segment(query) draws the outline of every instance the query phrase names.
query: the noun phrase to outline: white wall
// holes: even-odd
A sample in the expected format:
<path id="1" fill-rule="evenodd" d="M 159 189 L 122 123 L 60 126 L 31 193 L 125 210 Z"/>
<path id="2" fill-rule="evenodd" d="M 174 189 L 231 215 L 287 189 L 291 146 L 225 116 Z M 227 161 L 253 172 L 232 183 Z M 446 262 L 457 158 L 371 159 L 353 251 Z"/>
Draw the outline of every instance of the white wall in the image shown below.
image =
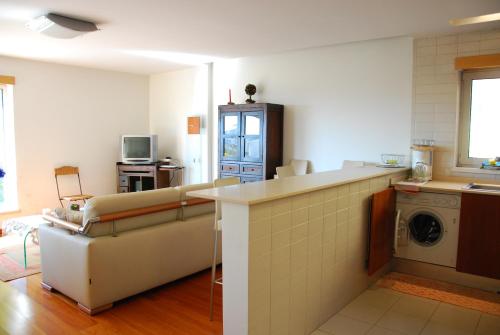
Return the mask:
<path id="1" fill-rule="evenodd" d="M 198 66 L 151 76 L 149 100 L 150 104 L 150 131 L 158 135 L 159 157 L 169 156 L 180 160 L 185 166 L 184 182 L 188 184 L 197 183 L 208 180 L 208 173 L 209 161 L 207 145 L 208 141 L 207 122 L 207 115 L 209 107 L 209 86 L 208 75 L 210 70 L 208 65 Z M 200 135 L 187 135 L 187 116 L 202 116 L 202 127 Z"/>
<path id="2" fill-rule="evenodd" d="M 120 135 L 126 133 L 149 133 L 148 112 L 148 76 L 135 75 L 2 57 L 0 57 L 0 74 L 16 76 L 16 84 L 14 88 L 14 112 L 19 196 L 21 212 L 16 214 L 38 213 L 43 207 L 56 207 L 58 203 L 53 171 L 54 167 L 68 164 L 80 166 L 84 191 L 96 195 L 116 192 L 116 179 L 115 162 L 119 159 Z"/>
<path id="3" fill-rule="evenodd" d="M 248 82 L 257 85 L 256 101 L 285 104 L 284 162 L 294 158 L 311 160 L 314 172 L 339 168 L 345 159 L 379 162 L 381 153 L 396 153 L 409 154 L 411 127 L 412 83 L 412 38 L 393 38 L 333 46 L 258 57 L 250 57 L 214 63 L 213 73 L 214 107 L 214 123 L 216 127 L 216 106 L 228 102 L 228 89 L 232 88 L 233 100 L 237 103 L 245 102 L 244 87 Z M 214 149 L 214 169 L 217 153 Z M 213 144 L 217 148 L 216 135 Z"/>

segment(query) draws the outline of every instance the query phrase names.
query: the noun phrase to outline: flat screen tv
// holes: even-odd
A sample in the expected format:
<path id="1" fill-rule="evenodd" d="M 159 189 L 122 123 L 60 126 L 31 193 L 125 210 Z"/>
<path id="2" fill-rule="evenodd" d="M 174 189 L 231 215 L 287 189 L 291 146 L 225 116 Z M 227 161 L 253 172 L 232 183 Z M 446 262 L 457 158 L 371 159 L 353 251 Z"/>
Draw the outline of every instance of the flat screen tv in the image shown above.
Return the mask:
<path id="1" fill-rule="evenodd" d="M 122 161 L 124 163 L 149 163 L 157 161 L 157 135 L 123 135 L 121 143 Z"/>

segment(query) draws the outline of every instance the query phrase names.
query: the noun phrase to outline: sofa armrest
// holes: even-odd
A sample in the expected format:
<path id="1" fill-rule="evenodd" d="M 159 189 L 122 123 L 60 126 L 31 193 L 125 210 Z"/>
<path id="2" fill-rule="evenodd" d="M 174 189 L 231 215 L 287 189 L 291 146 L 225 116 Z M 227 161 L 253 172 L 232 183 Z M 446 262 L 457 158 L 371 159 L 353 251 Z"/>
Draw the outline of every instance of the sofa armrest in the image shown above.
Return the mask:
<path id="1" fill-rule="evenodd" d="M 91 280 L 89 272 L 89 249 L 93 243 L 93 239 L 83 235 L 74 233 L 65 229 L 47 224 L 41 224 L 39 227 L 39 232 L 42 278 L 42 282 L 86 306 L 90 305 L 90 290 Z"/>
<path id="2" fill-rule="evenodd" d="M 45 214 L 41 216 L 46 220 L 53 224 L 55 224 L 67 229 L 76 233 L 80 232 L 80 230 L 82 226 L 74 223 L 57 218 L 51 215 L 47 215 Z"/>

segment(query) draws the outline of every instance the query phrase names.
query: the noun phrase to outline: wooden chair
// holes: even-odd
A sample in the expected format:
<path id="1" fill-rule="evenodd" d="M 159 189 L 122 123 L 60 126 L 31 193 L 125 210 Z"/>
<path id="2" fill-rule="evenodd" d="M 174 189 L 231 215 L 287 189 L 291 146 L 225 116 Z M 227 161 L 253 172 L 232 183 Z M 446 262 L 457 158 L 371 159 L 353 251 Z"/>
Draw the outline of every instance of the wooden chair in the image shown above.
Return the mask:
<path id="1" fill-rule="evenodd" d="M 217 200 L 216 203 L 215 215 L 214 230 L 214 236 L 213 241 L 214 243 L 212 263 L 212 269 L 210 295 L 210 309 L 209 316 L 210 320 L 213 320 L 213 316 L 214 286 L 217 284 L 222 286 L 222 277 L 217 279 L 216 276 L 216 272 L 218 253 L 218 236 L 222 230 L 222 224 L 223 226 L 222 218 L 221 201 Z M 214 187 L 220 187 L 240 184 L 240 179 L 236 177 L 228 177 L 230 178 L 215 179 L 213 183 Z"/>
<path id="2" fill-rule="evenodd" d="M 307 160 L 303 160 L 293 159 L 290 161 L 290 165 L 293 167 L 295 175 L 303 175 L 307 174 L 308 161 Z"/>
<path id="3" fill-rule="evenodd" d="M 276 170 L 278 178 L 280 179 L 288 177 L 291 177 L 296 175 L 294 169 L 292 165 L 285 165 L 287 166 L 282 166 L 276 167 Z"/>
<path id="4" fill-rule="evenodd" d="M 85 202 L 94 196 L 92 195 L 83 194 L 82 189 L 81 182 L 79 174 L 79 168 L 70 166 L 62 166 L 64 167 L 54 168 L 58 197 L 62 207 L 64 207 L 63 200 L 68 201 L 68 203 L 77 201 L 81 201 Z M 61 195 L 60 190 L 58 177 L 64 175 L 76 175 L 78 182 L 80 193 L 75 195 Z"/>

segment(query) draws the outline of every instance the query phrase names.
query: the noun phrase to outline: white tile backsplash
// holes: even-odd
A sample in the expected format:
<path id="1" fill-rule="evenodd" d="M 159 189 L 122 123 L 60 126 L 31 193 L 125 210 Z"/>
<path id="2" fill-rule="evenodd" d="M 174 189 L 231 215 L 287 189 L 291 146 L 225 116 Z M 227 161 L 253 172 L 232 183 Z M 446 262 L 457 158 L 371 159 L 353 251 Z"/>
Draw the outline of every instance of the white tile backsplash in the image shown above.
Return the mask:
<path id="1" fill-rule="evenodd" d="M 437 154 L 434 170 L 434 176 L 444 179 L 463 178 L 472 178 L 485 179 L 489 176 L 481 175 L 453 173 L 455 144 L 457 136 L 456 132 L 458 113 L 460 74 L 454 68 L 454 61 L 457 56 L 468 56 L 484 54 L 500 53 L 500 29 L 497 29 L 450 35 L 434 36 L 419 38 L 414 41 L 414 99 L 412 135 L 413 139 L 422 138 L 435 139 L 438 151 L 447 151 L 444 155 Z"/>

